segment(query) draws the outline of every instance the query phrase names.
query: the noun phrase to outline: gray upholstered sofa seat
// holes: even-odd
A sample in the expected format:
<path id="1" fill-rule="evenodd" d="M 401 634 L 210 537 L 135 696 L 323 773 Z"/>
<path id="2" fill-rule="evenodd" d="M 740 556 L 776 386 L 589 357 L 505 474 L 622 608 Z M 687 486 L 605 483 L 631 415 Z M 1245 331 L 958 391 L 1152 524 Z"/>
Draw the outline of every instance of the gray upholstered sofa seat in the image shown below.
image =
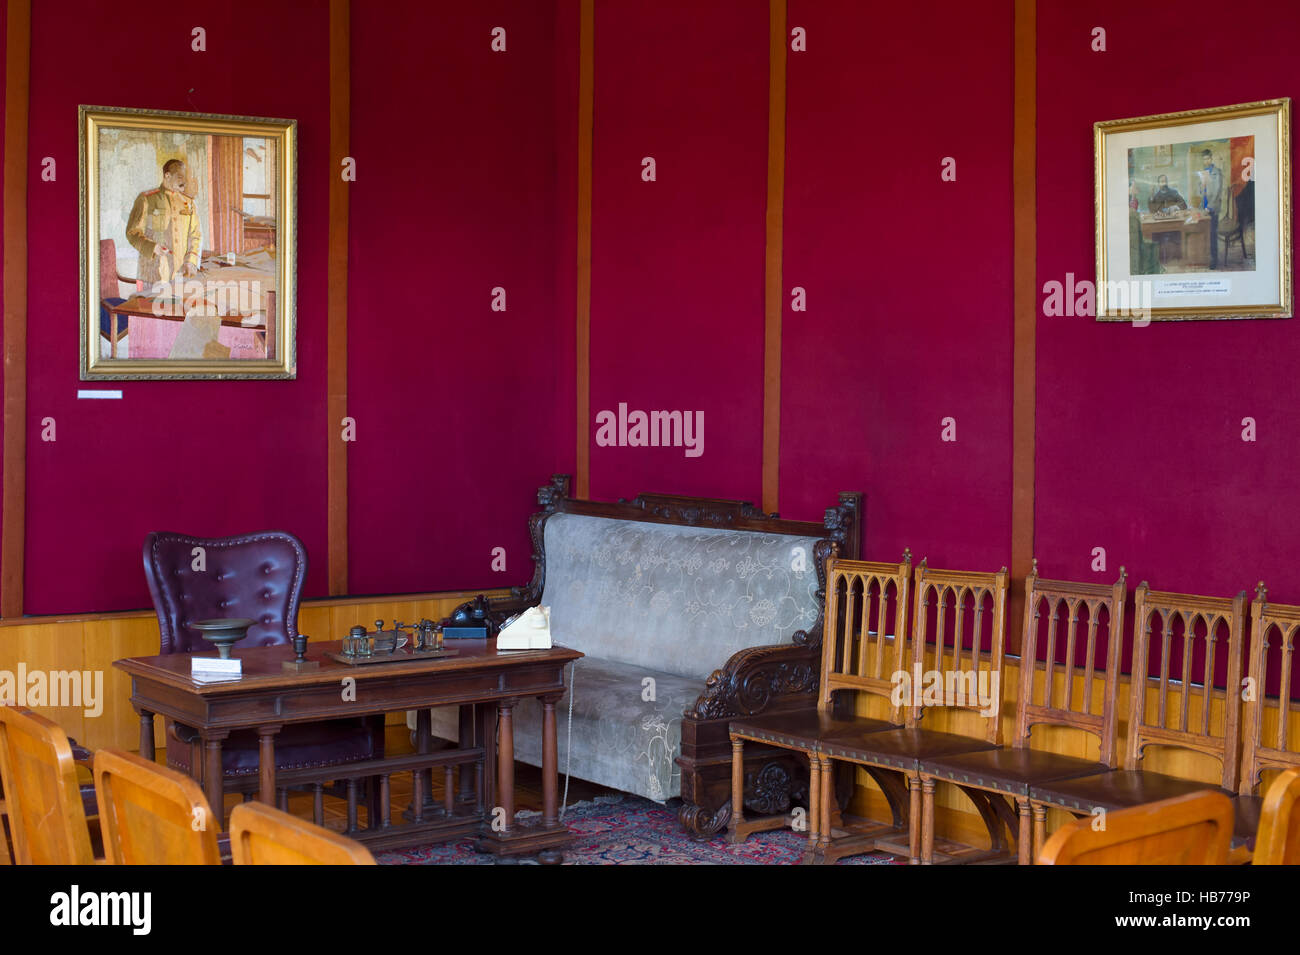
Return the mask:
<path id="1" fill-rule="evenodd" d="M 692 705 L 704 689 L 704 681 L 588 656 L 580 661 L 568 679 L 573 699 L 571 732 L 568 724 L 570 697 L 568 692 L 557 706 L 559 768 L 562 774 L 569 768 L 569 751 L 572 746 L 572 775 L 661 802 L 679 793 L 680 773 L 674 761 L 680 750 L 682 713 Z M 541 707 L 538 699 L 524 699 L 514 710 L 515 758 L 532 766 L 541 766 Z M 434 711 L 433 732 L 453 740 L 457 736 L 456 708 L 446 707 Z M 647 677 L 654 679 L 654 699 L 642 689 Z"/>
<path id="2" fill-rule="evenodd" d="M 818 578 L 813 552 L 817 538 L 746 530 L 689 526 L 560 512 L 549 515 L 544 524 L 544 587 L 539 603 L 551 608 L 552 641 L 584 652 L 571 676 L 570 690 L 557 706 L 560 772 L 662 802 L 680 794 L 681 719 L 706 690 L 706 680 L 738 651 L 755 646 L 790 644 L 796 631 L 812 629 L 819 619 Z M 540 766 L 541 706 L 531 699 L 515 709 L 515 757 Z M 434 711 L 433 733 L 456 739 L 456 710 Z"/>

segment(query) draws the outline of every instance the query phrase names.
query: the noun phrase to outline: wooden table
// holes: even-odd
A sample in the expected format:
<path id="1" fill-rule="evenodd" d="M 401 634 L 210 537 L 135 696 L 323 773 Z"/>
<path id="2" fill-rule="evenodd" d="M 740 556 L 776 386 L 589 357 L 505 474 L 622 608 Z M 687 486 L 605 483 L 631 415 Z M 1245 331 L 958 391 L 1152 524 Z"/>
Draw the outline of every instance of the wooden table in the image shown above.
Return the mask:
<path id="1" fill-rule="evenodd" d="M 1207 268 L 1210 261 L 1210 217 L 1195 211 L 1185 211 L 1176 216 L 1160 218 L 1147 213 L 1140 216 L 1142 236 L 1149 241 L 1159 241 L 1157 237 L 1168 235 L 1177 236 L 1178 260 L 1183 265 Z M 1161 262 L 1168 258 L 1163 254 L 1163 242 L 1161 242 Z"/>
<path id="2" fill-rule="evenodd" d="M 192 682 L 189 653 L 118 659 L 113 665 L 131 675 L 131 702 L 140 719 L 140 754 L 155 759 L 154 714 L 158 714 L 196 730 L 202 739 L 204 792 L 222 830 L 225 826 L 223 803 L 222 741 L 235 729 L 254 729 L 259 735 L 260 801 L 275 804 L 275 735 L 286 725 L 456 704 L 461 705 L 461 748 L 482 747 L 483 792 L 497 794 L 496 801 L 479 799 L 477 816 L 445 819 L 422 826 L 420 833 L 439 832 L 444 838 L 477 831 L 479 850 L 504 855 L 538 855 L 543 862 L 557 863 L 570 835 L 558 818 L 557 742 L 555 704 L 564 693 L 564 667 L 584 654 L 559 646 L 546 650 L 496 651 L 495 640 L 455 640 L 446 643 L 459 654 L 438 659 L 355 666 L 335 662 L 324 655 L 341 651 L 341 641 L 310 644 L 307 659 L 320 662 L 318 670 L 286 671 L 281 664 L 294 658 L 290 645 L 235 650 L 232 654 L 242 660 L 243 677 L 238 681 L 204 684 Z M 543 709 L 543 813 L 538 825 L 525 827 L 514 823 L 513 709 L 523 698 L 540 698 Z M 375 846 L 412 844 L 408 834 L 395 835 L 373 818 L 368 829 L 348 834 Z M 427 715 L 424 711 L 419 742 L 422 753 L 428 745 Z M 413 806 L 417 820 L 422 806 Z M 198 775 L 198 760 L 190 769 Z"/>

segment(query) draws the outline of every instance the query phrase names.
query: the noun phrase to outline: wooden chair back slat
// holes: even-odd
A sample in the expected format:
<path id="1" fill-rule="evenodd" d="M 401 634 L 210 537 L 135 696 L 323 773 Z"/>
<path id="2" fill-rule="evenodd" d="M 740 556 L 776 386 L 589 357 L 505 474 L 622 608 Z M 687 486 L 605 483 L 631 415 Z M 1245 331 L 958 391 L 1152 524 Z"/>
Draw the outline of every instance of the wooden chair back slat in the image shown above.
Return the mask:
<path id="1" fill-rule="evenodd" d="M 1283 636 L 1281 648 L 1279 700 L 1279 717 L 1275 748 L 1281 750 L 1288 750 L 1289 712 L 1291 705 L 1291 681 L 1293 662 L 1294 639 L 1298 628 L 1294 624 Z"/>
<path id="2" fill-rule="evenodd" d="M 1266 588 L 1262 582 L 1256 587 L 1256 600 L 1252 607 L 1252 635 L 1247 669 L 1252 693 L 1248 694 L 1243 710 L 1243 741 L 1240 792 L 1250 794 L 1261 784 L 1263 771 L 1300 768 L 1300 747 L 1294 747 L 1289 731 L 1290 715 L 1294 708 L 1291 698 L 1295 640 L 1300 628 L 1300 606 L 1277 604 L 1268 601 Z M 1278 668 L 1277 726 L 1266 741 L 1264 735 L 1263 715 L 1267 696 L 1266 679 L 1274 662 Z"/>
<path id="3" fill-rule="evenodd" d="M 996 745 L 1001 745 L 1001 691 L 1006 635 L 1005 619 L 1008 576 L 1005 567 L 997 573 L 929 569 L 924 559 L 916 572 L 913 623 L 912 673 L 924 673 L 931 605 L 934 609 L 934 668 L 947 679 L 948 673 L 967 675 L 968 679 L 958 679 L 956 683 L 964 688 L 961 700 L 947 700 L 944 705 L 979 712 L 984 721 L 984 738 Z M 969 666 L 963 671 L 964 620 L 968 612 L 971 617 Z M 997 690 L 992 715 L 985 714 L 986 706 L 978 700 L 980 687 Z M 905 718 L 908 725 L 916 726 L 921 721 L 923 706 L 910 705 Z M 952 639 L 951 668 L 945 668 L 945 647 L 950 634 Z M 986 628 L 988 632 L 987 652 L 984 647 Z M 990 655 L 986 662 L 982 656 L 985 651 Z"/>
<path id="4" fill-rule="evenodd" d="M 1053 608 L 1048 621 L 1048 632 L 1046 648 L 1046 664 L 1045 703 L 1048 707 L 1052 707 L 1053 701 L 1055 664 L 1056 636 L 1058 621 L 1058 606 Z"/>
<path id="5" fill-rule="evenodd" d="M 1168 662 L 1171 658 L 1170 649 L 1171 636 L 1173 628 L 1169 617 L 1161 611 L 1156 611 L 1162 620 L 1161 627 L 1163 644 L 1161 657 L 1160 688 L 1158 699 L 1159 712 L 1158 716 L 1160 724 L 1164 725 L 1167 720 L 1166 705 L 1168 697 Z"/>
<path id="6" fill-rule="evenodd" d="M 1025 603 L 1021 651 L 1020 685 L 1017 702 L 1013 746 L 1026 746 L 1033 726 L 1043 724 L 1075 728 L 1098 736 L 1100 743 L 1100 761 L 1111 767 L 1117 766 L 1119 660 L 1123 634 L 1127 575 L 1123 567 L 1116 583 L 1110 586 L 1039 578 L 1036 559 L 1025 583 Z M 1055 672 L 1054 626 L 1062 610 L 1068 617 L 1063 700 L 1058 701 L 1053 687 Z M 1093 712 L 1095 661 L 1103 611 L 1107 614 L 1106 637 L 1107 643 L 1100 715 Z M 1074 692 L 1078 619 L 1081 609 L 1087 609 L 1088 621 L 1081 700 Z M 1039 646 L 1045 650 L 1044 682 L 1040 693 L 1035 692 L 1034 680 Z M 1040 624 L 1045 613 L 1048 619 L 1045 625 Z"/>
<path id="7" fill-rule="evenodd" d="M 372 855 L 362 844 L 258 802 L 248 802 L 235 807 L 230 816 L 230 827 L 232 858 L 235 865 L 375 865 Z"/>
<path id="8" fill-rule="evenodd" d="M 121 750 L 101 749 L 94 754 L 94 776 L 106 857 L 110 865 L 220 865 L 215 821 L 202 790 L 190 777 Z"/>
<path id="9" fill-rule="evenodd" d="M 908 667 L 910 648 L 907 625 L 912 569 L 910 552 L 905 551 L 902 562 L 895 564 L 833 558 L 827 561 L 821 683 L 819 709 L 830 712 L 837 691 L 866 692 L 889 699 L 893 694 L 895 673 Z M 891 704 L 891 720 L 902 723 L 901 707 Z M 893 611 L 893 634 L 888 633 L 891 607 Z"/>
<path id="10" fill-rule="evenodd" d="M 1094 831 L 1092 817 L 1074 820 L 1061 828 L 1044 845 L 1037 862 L 1044 865 L 1225 865 L 1227 861 L 1234 825 L 1234 808 L 1231 800 L 1221 792 L 1205 791 L 1107 813 L 1105 827 Z"/>
<path id="11" fill-rule="evenodd" d="M 1099 614 L 1104 602 L 1099 599 L 1085 602 L 1089 616 L 1089 629 L 1083 685 L 1084 698 L 1081 709 L 1085 713 L 1090 713 L 1092 704 L 1093 684 L 1095 673 L 1096 642 L 1099 629 Z M 1121 567 L 1121 586 L 1126 575 Z M 1068 698 L 1067 700 L 1067 709 L 1073 709 Z M 1122 596 L 1120 612 L 1122 618 Z"/>
<path id="12" fill-rule="evenodd" d="M 1291 769 L 1279 775 L 1269 788 L 1264 799 L 1252 862 L 1253 865 L 1300 865 L 1300 769 Z"/>
<path id="13" fill-rule="evenodd" d="M 1073 692 L 1078 624 L 1078 609 L 1080 601 L 1076 599 L 1066 602 L 1068 621 L 1064 667 L 1064 681 L 1063 690 L 1065 695 L 1064 708 L 1068 710 L 1073 706 Z"/>
<path id="14" fill-rule="evenodd" d="M 1153 744 L 1177 747 L 1210 755 L 1222 763 L 1222 787 L 1236 792 L 1239 777 L 1240 693 L 1246 600 L 1244 590 L 1232 599 L 1152 591 L 1145 582 L 1136 590 L 1129 730 L 1126 757 L 1127 769 L 1138 769 L 1146 746 Z M 1222 734 L 1212 728 L 1210 711 L 1215 699 L 1213 675 L 1220 640 L 1227 640 L 1226 686 Z M 1181 681 L 1177 681 L 1180 698 L 1175 726 L 1169 726 L 1170 654 L 1175 629 L 1183 629 Z M 1161 629 L 1161 661 L 1154 720 L 1147 698 L 1152 621 L 1159 620 Z M 1202 642 L 1207 661 L 1201 684 L 1191 682 L 1191 659 L 1198 640 Z M 1193 701 L 1199 702 L 1197 723 L 1190 729 L 1190 708 Z"/>
<path id="15" fill-rule="evenodd" d="M 15 862 L 19 864 L 92 865 L 94 860 L 72 752 L 67 736 L 57 724 L 37 714 L 8 705 L 0 705 L 0 782 L 4 786 Z"/>

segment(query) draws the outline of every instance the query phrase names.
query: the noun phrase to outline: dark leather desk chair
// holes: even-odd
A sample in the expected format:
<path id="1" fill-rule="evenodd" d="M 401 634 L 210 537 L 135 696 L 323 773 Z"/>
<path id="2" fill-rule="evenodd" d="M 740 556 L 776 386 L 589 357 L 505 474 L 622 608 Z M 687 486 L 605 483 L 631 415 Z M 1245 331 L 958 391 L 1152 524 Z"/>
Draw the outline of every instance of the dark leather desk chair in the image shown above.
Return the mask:
<path id="1" fill-rule="evenodd" d="M 307 556 L 301 541 L 287 532 L 269 531 L 229 538 L 205 539 L 167 532 L 153 532 L 145 538 L 142 561 L 160 626 L 162 654 L 211 651 L 216 648 L 187 626 L 189 622 L 217 618 L 249 618 L 256 621 L 236 647 L 257 647 L 291 643 L 296 634 L 301 591 L 307 568 Z M 383 756 L 383 717 L 357 718 L 310 724 L 287 724 L 275 738 L 276 770 L 320 767 L 325 781 L 330 766 Z M 224 790 L 244 793 L 247 800 L 259 787 L 258 735 L 252 730 L 237 730 L 223 742 Z M 199 735 L 191 728 L 169 723 L 166 734 L 168 766 L 199 778 L 190 768 L 201 765 Z M 195 548 L 203 548 L 203 570 L 195 570 Z M 282 805 L 288 796 L 281 792 Z"/>

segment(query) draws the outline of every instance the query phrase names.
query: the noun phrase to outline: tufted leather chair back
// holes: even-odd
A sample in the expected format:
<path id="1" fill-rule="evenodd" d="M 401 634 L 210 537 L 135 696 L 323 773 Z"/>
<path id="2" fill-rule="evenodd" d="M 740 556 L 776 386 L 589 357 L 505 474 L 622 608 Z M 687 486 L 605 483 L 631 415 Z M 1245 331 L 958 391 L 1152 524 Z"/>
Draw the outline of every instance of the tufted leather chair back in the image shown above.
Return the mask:
<path id="1" fill-rule="evenodd" d="M 187 625 L 194 620 L 247 617 L 256 621 L 238 647 L 258 647 L 291 642 L 296 635 L 301 591 L 307 568 L 307 555 L 301 542 L 288 532 L 266 531 L 237 537 L 206 539 L 168 532 L 153 532 L 146 537 L 143 547 L 144 570 L 159 622 L 162 654 L 210 651 L 215 648 Z M 203 548 L 203 569 L 195 570 L 195 547 Z"/>

